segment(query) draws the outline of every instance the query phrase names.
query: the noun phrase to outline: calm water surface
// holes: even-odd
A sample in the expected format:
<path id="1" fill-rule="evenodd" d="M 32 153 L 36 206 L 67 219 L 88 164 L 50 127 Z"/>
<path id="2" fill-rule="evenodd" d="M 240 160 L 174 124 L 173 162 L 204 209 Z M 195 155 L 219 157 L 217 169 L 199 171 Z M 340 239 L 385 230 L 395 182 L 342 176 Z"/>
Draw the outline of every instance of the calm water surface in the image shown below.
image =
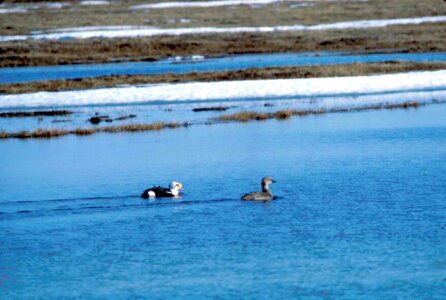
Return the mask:
<path id="1" fill-rule="evenodd" d="M 143 297 L 154 299 L 179 298 L 207 298 L 404 299 L 446 299 L 446 142 L 446 105 L 432 105 L 418 110 L 406 110 L 335 114 L 318 117 L 298 118 L 283 122 L 269 121 L 256 123 L 203 126 L 153 133 L 98 135 L 82 138 L 71 136 L 54 140 L 4 141 L 0 142 L 0 294 L 6 299 L 38 297 L 126 298 Z M 166 184 L 173 179 L 184 182 L 185 194 L 181 199 L 148 201 L 134 197 L 151 184 Z M 260 178 L 271 174 L 277 181 L 272 190 L 281 198 L 271 203 L 248 203 L 237 200 L 243 193 L 258 189 Z"/>

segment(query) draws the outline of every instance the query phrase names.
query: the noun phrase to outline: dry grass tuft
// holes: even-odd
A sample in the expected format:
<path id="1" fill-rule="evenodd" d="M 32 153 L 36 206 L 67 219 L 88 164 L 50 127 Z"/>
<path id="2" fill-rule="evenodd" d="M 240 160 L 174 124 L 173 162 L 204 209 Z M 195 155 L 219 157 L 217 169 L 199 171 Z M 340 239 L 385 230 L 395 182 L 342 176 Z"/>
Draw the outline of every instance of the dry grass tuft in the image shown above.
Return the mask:
<path id="1" fill-rule="evenodd" d="M 225 122 L 237 121 L 240 122 L 246 122 L 256 120 L 258 121 L 270 119 L 271 115 L 267 113 L 260 113 L 256 112 L 242 111 L 244 112 L 240 112 L 232 114 L 227 115 L 223 115 L 218 118 L 218 120 Z"/>
<path id="2" fill-rule="evenodd" d="M 148 124 L 131 124 L 116 126 L 112 126 L 100 128 L 97 130 L 100 132 L 129 132 L 148 131 L 152 131 L 161 130 L 166 128 L 169 127 L 169 123 L 157 122 L 156 123 Z"/>
<path id="3" fill-rule="evenodd" d="M 70 132 L 73 134 L 82 136 L 91 135 L 95 133 L 95 130 L 91 128 L 78 128 Z"/>
<path id="4" fill-rule="evenodd" d="M 279 111 L 274 114 L 274 117 L 279 120 L 284 120 L 288 119 L 293 115 L 293 111 L 291 110 L 281 110 L 283 111 Z"/>
<path id="5" fill-rule="evenodd" d="M 117 126 L 113 126 L 94 128 L 78 128 L 73 130 L 57 129 L 50 129 L 46 130 L 42 129 L 38 129 L 32 132 L 26 131 L 22 131 L 15 133 L 9 133 L 4 131 L 0 131 L 0 139 L 15 138 L 21 139 L 36 138 L 47 138 L 58 137 L 68 135 L 74 135 L 83 136 L 92 135 L 96 133 L 104 132 L 109 133 L 128 132 L 151 131 L 156 131 L 166 129 L 173 129 L 183 127 L 188 127 L 190 123 L 168 122 L 170 123 L 159 122 L 149 124 L 133 124 Z"/>
<path id="6" fill-rule="evenodd" d="M 69 131 L 61 129 L 54 129 L 46 130 L 42 129 L 38 129 L 30 134 L 33 136 L 31 137 L 36 138 L 45 138 L 58 137 L 63 136 L 69 134 Z"/>
<path id="7" fill-rule="evenodd" d="M 9 134 L 5 131 L 0 131 L 0 139 L 5 139 L 9 137 Z"/>
<path id="8" fill-rule="evenodd" d="M 24 139 L 31 138 L 33 134 L 28 131 L 21 131 L 15 134 L 10 135 L 10 137 L 15 137 L 20 139 Z"/>
<path id="9" fill-rule="evenodd" d="M 223 115 L 213 120 L 220 122 L 246 122 L 251 121 L 272 119 L 274 118 L 278 120 L 286 120 L 294 116 L 300 116 L 300 117 L 312 115 L 317 115 L 329 113 L 351 112 L 355 112 L 369 110 L 392 109 L 400 109 L 417 108 L 425 104 L 416 101 L 412 102 L 368 105 L 362 107 L 344 108 L 323 109 L 293 110 L 290 109 L 278 111 L 274 113 L 260 113 L 252 111 L 245 111 L 227 115 Z"/>
<path id="10" fill-rule="evenodd" d="M 96 129 L 96 132 L 106 132 L 110 133 L 117 132 L 128 132 L 149 131 L 156 131 L 165 129 L 169 128 L 172 129 L 182 127 L 187 127 L 186 123 L 172 122 L 167 123 L 163 122 L 154 122 L 156 123 L 146 124 L 129 124 L 117 126 L 111 126 L 99 128 Z"/>

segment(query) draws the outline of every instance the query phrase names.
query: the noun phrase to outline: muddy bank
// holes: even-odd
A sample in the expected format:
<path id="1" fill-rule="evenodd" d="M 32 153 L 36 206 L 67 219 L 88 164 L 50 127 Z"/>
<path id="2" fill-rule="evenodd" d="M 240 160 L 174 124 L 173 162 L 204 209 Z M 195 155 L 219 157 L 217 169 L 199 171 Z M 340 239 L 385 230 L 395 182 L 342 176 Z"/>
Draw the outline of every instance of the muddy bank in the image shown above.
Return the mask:
<path id="1" fill-rule="evenodd" d="M 42 91 L 54 91 L 87 89 L 103 87 L 111 87 L 123 84 L 128 84 L 173 83 L 197 81 L 209 82 L 211 81 L 234 80 L 267 79 L 308 78 L 343 76 L 353 76 L 368 75 L 380 73 L 395 73 L 413 71 L 417 70 L 422 71 L 429 71 L 446 69 L 446 63 L 424 63 L 393 61 L 379 63 L 363 63 L 336 65 L 312 66 L 283 67 L 271 68 L 256 68 L 237 71 L 201 72 L 195 72 L 183 74 L 138 75 L 132 75 L 104 76 L 93 78 L 42 81 L 26 83 L 0 85 L 0 93 L 7 94 L 15 94 Z"/>

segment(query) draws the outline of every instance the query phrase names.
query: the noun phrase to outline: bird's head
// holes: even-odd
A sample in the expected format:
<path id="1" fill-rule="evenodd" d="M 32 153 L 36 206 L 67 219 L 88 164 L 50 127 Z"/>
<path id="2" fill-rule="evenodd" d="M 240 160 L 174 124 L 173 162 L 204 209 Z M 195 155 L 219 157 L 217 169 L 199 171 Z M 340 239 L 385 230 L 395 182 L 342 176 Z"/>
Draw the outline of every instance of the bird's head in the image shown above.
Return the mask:
<path id="1" fill-rule="evenodd" d="M 264 177 L 262 180 L 262 184 L 263 186 L 267 186 L 268 185 L 277 182 L 271 177 Z"/>
<path id="2" fill-rule="evenodd" d="M 170 189 L 173 190 L 182 190 L 183 188 L 183 187 L 182 183 L 176 181 L 172 181 L 169 186 Z"/>

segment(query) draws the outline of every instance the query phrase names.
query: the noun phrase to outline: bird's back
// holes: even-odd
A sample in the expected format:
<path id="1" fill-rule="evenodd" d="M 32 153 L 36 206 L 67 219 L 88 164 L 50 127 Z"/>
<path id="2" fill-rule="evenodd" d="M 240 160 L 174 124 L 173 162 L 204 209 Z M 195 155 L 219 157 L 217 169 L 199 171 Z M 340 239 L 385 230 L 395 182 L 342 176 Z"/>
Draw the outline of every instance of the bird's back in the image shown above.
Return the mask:
<path id="1" fill-rule="evenodd" d="M 174 197 L 174 194 L 172 193 L 170 189 L 165 188 L 158 186 L 157 187 L 153 187 L 144 191 L 141 195 L 142 198 L 149 198 L 151 193 L 156 195 L 156 197 Z"/>
<path id="2" fill-rule="evenodd" d="M 247 201 L 268 201 L 273 199 L 273 197 L 272 193 L 264 192 L 254 192 L 245 195 L 240 199 Z"/>

